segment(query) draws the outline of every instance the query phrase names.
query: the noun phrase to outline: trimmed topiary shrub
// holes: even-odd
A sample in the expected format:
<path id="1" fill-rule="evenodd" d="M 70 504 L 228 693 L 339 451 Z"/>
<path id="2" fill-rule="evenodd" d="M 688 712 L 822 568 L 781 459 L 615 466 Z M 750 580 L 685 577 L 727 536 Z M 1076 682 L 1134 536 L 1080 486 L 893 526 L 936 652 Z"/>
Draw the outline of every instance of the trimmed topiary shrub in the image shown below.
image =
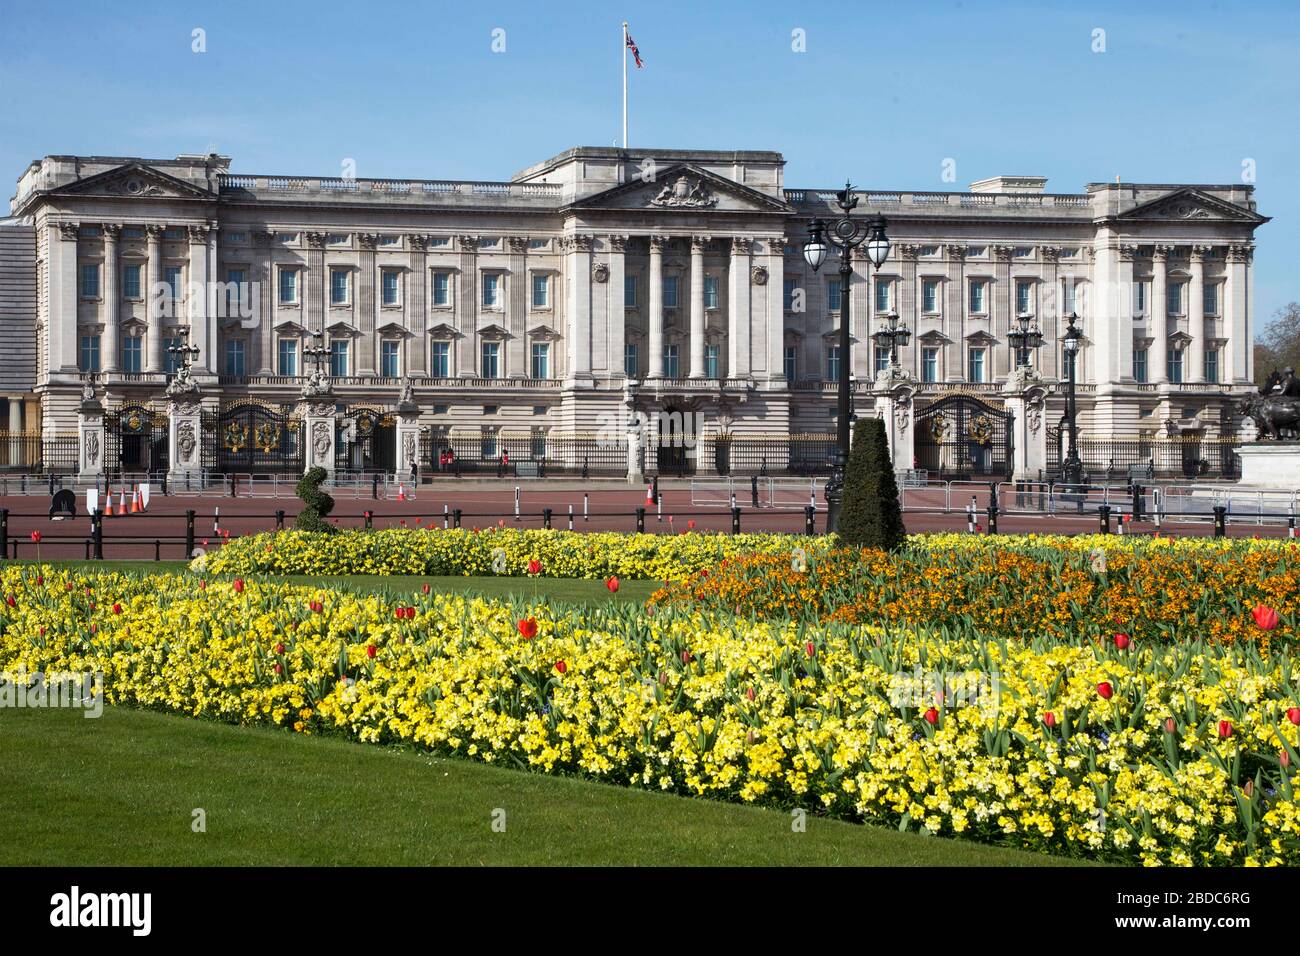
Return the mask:
<path id="1" fill-rule="evenodd" d="M 904 544 L 906 536 L 898 498 L 898 491 L 884 422 L 876 418 L 865 418 L 856 423 L 851 451 L 846 471 L 838 530 L 839 537 L 847 545 L 855 547 L 872 547 L 887 551 L 896 550 Z"/>
<path id="2" fill-rule="evenodd" d="M 296 486 L 295 493 L 305 505 L 294 520 L 294 527 L 299 530 L 318 532 L 332 532 L 337 530 L 325 520 L 333 509 L 335 503 L 333 497 L 322 490 L 320 486 L 329 476 L 325 469 L 318 466 L 310 468 Z"/>

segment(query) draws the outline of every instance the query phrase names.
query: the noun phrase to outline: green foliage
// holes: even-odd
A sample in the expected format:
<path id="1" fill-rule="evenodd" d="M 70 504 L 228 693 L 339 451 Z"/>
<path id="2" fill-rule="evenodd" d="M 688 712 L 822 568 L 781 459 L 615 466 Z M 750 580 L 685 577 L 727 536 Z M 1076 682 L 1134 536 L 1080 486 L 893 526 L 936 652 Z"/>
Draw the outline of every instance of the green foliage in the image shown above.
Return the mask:
<path id="1" fill-rule="evenodd" d="M 319 487 L 329 475 L 324 468 L 318 466 L 309 469 L 296 486 L 295 491 L 298 498 L 303 501 L 304 507 L 295 518 L 294 527 L 299 530 L 331 533 L 337 530 L 325 520 L 335 506 L 334 498 Z"/>
<path id="2" fill-rule="evenodd" d="M 838 530 L 839 537 L 847 545 L 855 547 L 873 547 L 888 551 L 896 550 L 904 544 L 906 535 L 898 498 L 898 491 L 884 421 L 874 418 L 865 418 L 856 423 L 851 452 L 846 471 Z"/>

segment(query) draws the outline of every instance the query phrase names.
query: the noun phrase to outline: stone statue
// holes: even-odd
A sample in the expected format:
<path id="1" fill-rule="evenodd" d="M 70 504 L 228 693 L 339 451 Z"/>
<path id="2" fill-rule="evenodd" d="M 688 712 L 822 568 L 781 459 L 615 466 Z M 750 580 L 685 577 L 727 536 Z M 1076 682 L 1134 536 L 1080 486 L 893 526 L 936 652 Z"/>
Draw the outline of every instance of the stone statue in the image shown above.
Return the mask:
<path id="1" fill-rule="evenodd" d="M 96 402 L 96 396 L 94 386 L 91 381 L 86 381 L 83 387 L 82 396 L 83 403 L 90 404 Z"/>
<path id="2" fill-rule="evenodd" d="M 187 365 L 182 365 L 168 384 L 165 390 L 166 395 L 171 398 L 194 395 L 199 392 L 199 385 L 193 378 Z"/>
<path id="3" fill-rule="evenodd" d="M 302 397 L 307 398 L 329 395 L 333 392 L 328 376 L 318 367 L 308 377 L 302 388 Z"/>
<path id="4" fill-rule="evenodd" d="M 399 398 L 399 404 L 408 405 L 414 403 L 413 381 L 408 377 L 403 377 Z"/>

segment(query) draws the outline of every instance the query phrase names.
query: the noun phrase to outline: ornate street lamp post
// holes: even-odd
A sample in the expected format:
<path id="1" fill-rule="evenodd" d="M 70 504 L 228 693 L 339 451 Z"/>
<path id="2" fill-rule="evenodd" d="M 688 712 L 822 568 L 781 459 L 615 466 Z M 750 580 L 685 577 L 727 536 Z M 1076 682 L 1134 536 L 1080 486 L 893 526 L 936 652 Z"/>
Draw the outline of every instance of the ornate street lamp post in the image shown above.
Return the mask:
<path id="1" fill-rule="evenodd" d="M 1068 378 L 1067 383 L 1067 422 L 1069 438 L 1069 451 L 1063 467 L 1065 484 L 1077 486 L 1082 483 L 1082 464 L 1079 456 L 1078 441 L 1076 397 L 1077 359 L 1083 333 L 1076 325 L 1079 316 L 1072 312 L 1067 318 L 1067 329 L 1063 337 L 1063 346 L 1066 358 Z"/>
<path id="2" fill-rule="evenodd" d="M 189 343 L 188 338 L 188 332 L 184 332 L 179 344 L 167 347 L 168 354 L 172 356 L 174 366 L 176 370 L 175 374 L 179 375 L 183 370 L 186 374 L 201 351 L 198 347 Z"/>
<path id="3" fill-rule="evenodd" d="M 885 315 L 886 324 L 873 334 L 873 339 L 878 347 L 889 350 L 890 366 L 895 368 L 898 364 L 898 349 L 907 345 L 910 340 L 911 332 L 906 326 L 900 323 L 900 317 L 896 311 L 892 310 Z"/>
<path id="4" fill-rule="evenodd" d="M 1040 347 L 1043 341 L 1043 334 L 1034 321 L 1034 316 L 1029 313 L 1021 313 L 1016 318 L 1017 326 L 1009 332 L 1007 338 L 1015 352 L 1015 364 L 1017 368 L 1031 366 L 1031 352 Z"/>
<path id="5" fill-rule="evenodd" d="M 840 255 L 840 328 L 837 401 L 837 447 L 832 477 L 826 487 L 827 515 L 827 531 L 837 531 L 843 489 L 844 477 L 850 446 L 851 393 L 850 389 L 851 339 L 850 282 L 852 274 L 851 250 L 863 243 L 868 260 L 878 269 L 888 256 L 890 242 L 886 235 L 886 220 L 880 215 L 869 221 L 851 219 L 851 212 L 859 202 L 847 181 L 845 189 L 837 194 L 837 204 L 845 215 L 829 223 L 819 218 L 810 222 L 808 239 L 803 248 L 804 258 L 816 274 L 833 246 Z"/>

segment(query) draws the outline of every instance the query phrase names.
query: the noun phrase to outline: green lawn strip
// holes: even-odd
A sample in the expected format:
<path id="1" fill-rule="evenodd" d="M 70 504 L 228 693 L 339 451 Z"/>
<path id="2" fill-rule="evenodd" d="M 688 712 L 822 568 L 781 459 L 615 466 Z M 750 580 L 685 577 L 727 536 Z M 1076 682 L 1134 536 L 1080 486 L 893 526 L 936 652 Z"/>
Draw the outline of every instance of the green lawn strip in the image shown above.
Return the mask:
<path id="1" fill-rule="evenodd" d="M 1072 865 L 1078 861 L 807 816 L 806 833 L 792 832 L 790 813 L 531 773 L 410 751 L 366 746 L 336 738 L 307 737 L 272 728 L 243 727 L 110 706 L 98 720 L 67 710 L 0 710 L 0 747 L 8 770 L 0 780 L 0 864 L 5 865 L 841 865 L 952 865 L 997 866 Z M 191 832 L 195 808 L 206 811 L 206 833 Z M 505 810 L 506 832 L 492 832 L 493 811 Z"/>

